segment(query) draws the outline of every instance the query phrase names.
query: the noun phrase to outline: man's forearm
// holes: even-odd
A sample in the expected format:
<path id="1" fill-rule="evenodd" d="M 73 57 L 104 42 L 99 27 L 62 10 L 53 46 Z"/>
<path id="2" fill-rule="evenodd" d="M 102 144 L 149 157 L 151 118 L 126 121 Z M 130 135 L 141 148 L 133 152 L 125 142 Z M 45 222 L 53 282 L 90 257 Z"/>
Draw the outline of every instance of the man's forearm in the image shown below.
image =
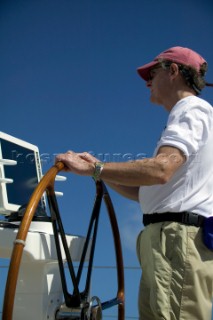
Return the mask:
<path id="1" fill-rule="evenodd" d="M 163 165 L 158 165 L 154 159 L 148 159 L 145 161 L 143 160 L 139 161 L 123 163 L 106 163 L 101 173 L 101 179 L 109 183 L 116 184 L 121 186 L 132 187 L 138 187 L 142 185 L 146 185 L 161 184 L 163 181 L 164 172 L 163 171 Z"/>
<path id="2" fill-rule="evenodd" d="M 108 182 L 117 184 L 123 186 L 135 187 L 144 186 L 154 185 L 159 184 L 163 184 L 167 182 L 185 161 L 185 157 L 178 149 L 170 147 L 161 147 L 160 151 L 156 157 L 139 160 L 131 162 L 120 163 L 114 162 L 105 164 L 103 169 L 101 173 L 101 179 L 102 179 Z"/>

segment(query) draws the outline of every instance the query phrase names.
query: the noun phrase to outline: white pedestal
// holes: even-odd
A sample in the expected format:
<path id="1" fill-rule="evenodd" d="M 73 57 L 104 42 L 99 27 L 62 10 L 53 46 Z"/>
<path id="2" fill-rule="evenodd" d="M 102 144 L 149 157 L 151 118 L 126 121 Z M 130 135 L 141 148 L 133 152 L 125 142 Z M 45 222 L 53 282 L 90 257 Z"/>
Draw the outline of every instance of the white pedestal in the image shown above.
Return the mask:
<path id="1" fill-rule="evenodd" d="M 18 278 L 13 315 L 13 320 L 54 320 L 56 311 L 62 302 L 63 297 L 56 251 L 52 226 L 51 222 L 32 222 L 26 240 L 26 245 L 24 249 Z M 13 243 L 16 237 L 18 229 L 4 228 L 0 227 L 0 258 L 10 258 L 13 248 Z M 70 235 L 66 235 L 68 246 L 72 257 L 72 261 L 79 261 L 80 259 L 85 239 L 84 237 Z M 62 249 L 62 256 L 65 263 L 65 255 Z"/>

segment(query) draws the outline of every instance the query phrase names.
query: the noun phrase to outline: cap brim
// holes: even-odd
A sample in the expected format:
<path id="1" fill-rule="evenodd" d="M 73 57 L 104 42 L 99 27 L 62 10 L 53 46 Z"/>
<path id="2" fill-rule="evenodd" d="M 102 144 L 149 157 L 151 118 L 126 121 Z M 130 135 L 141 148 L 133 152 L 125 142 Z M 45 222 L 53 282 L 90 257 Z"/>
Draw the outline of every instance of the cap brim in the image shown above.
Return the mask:
<path id="1" fill-rule="evenodd" d="M 150 76 L 149 71 L 150 73 L 150 69 L 159 63 L 158 61 L 153 61 L 149 63 L 142 66 L 137 69 L 137 71 L 142 78 L 146 81 L 148 81 Z"/>

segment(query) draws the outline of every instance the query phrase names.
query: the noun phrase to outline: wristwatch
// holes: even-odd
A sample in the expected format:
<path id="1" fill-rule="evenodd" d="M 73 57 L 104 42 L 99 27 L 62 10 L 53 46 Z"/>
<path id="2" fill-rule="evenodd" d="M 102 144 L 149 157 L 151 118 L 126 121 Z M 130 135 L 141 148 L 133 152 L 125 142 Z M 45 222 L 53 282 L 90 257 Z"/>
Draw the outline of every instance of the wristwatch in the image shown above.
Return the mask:
<path id="1" fill-rule="evenodd" d="M 100 181 L 100 175 L 103 169 L 104 165 L 104 163 L 102 162 L 97 162 L 95 163 L 95 167 L 94 171 L 93 176 L 92 176 L 95 181 Z"/>

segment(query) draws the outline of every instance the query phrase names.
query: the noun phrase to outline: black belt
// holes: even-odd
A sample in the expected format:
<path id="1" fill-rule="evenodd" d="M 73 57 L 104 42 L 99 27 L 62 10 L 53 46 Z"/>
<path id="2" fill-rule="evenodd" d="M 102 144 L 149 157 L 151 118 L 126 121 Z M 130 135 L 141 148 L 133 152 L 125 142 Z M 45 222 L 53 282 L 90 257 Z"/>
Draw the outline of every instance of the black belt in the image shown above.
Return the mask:
<path id="1" fill-rule="evenodd" d="M 187 211 L 183 212 L 170 212 L 160 213 L 144 214 L 143 217 L 143 222 L 144 226 L 146 226 L 152 223 L 165 222 L 165 221 L 170 222 L 177 222 L 182 223 L 186 225 L 190 225 L 198 227 L 202 227 L 205 219 L 205 217 L 199 215 L 191 212 L 185 212 Z"/>

